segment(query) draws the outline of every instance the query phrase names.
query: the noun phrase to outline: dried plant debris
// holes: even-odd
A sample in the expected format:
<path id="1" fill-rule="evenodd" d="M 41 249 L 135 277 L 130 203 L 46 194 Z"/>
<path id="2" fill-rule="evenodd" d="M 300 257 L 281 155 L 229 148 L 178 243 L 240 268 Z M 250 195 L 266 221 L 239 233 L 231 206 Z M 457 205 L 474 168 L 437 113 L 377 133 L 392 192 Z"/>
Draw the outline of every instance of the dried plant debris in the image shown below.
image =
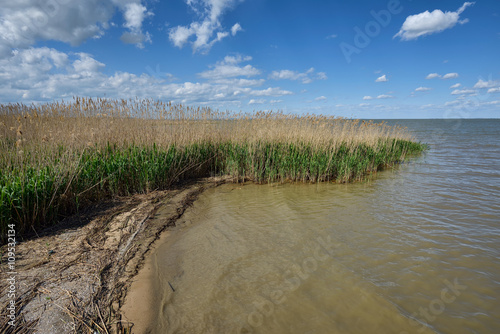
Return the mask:
<path id="1" fill-rule="evenodd" d="M 66 219 L 55 228 L 36 238 L 19 243 L 16 248 L 17 289 L 15 303 L 15 327 L 9 325 L 8 310 L 9 302 L 7 294 L 1 294 L 0 301 L 3 306 L 0 327 L 2 333 L 42 333 L 46 334 L 77 333 L 131 333 L 132 323 L 122 320 L 119 310 L 124 301 L 132 279 L 137 273 L 143 263 L 145 255 L 162 232 L 177 221 L 203 190 L 227 182 L 225 178 L 210 178 L 188 184 L 169 191 L 159 191 L 117 199 L 96 206 L 79 215 Z M 0 283 L 2 292 L 7 290 L 5 245 L 2 249 L 2 277 Z"/>

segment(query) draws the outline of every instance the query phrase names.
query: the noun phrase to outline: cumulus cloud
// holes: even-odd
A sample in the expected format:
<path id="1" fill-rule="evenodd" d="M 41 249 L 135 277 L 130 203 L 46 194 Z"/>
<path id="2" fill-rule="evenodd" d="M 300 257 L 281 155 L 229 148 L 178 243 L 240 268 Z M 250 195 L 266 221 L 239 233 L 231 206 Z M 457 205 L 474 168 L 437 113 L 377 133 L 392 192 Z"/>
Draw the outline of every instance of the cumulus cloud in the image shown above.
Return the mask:
<path id="1" fill-rule="evenodd" d="M 21 98 L 24 94 L 28 94 L 33 84 L 38 84 L 38 80 L 33 82 L 33 78 L 44 80 L 48 78 L 50 74 L 57 70 L 63 70 L 69 64 L 68 55 L 58 51 L 44 47 L 44 48 L 21 50 L 14 50 L 12 57 L 4 59 L 0 59 L 0 87 L 4 95 L 13 94 L 12 99 Z"/>
<path id="2" fill-rule="evenodd" d="M 381 76 L 376 79 L 375 82 L 387 82 L 388 80 L 385 74 Z"/>
<path id="3" fill-rule="evenodd" d="M 474 2 L 466 2 L 455 12 L 444 11 L 437 9 L 431 12 L 427 11 L 415 15 L 411 15 L 407 17 L 400 30 L 393 38 L 400 37 L 401 40 L 408 40 L 417 39 L 418 37 L 440 32 L 453 27 L 458 23 L 463 24 L 467 23 L 468 19 L 460 20 L 460 14 L 462 14 L 466 8 L 474 4 Z"/>
<path id="4" fill-rule="evenodd" d="M 432 88 L 426 87 L 419 87 L 415 89 L 415 92 L 423 92 L 432 90 Z"/>
<path id="5" fill-rule="evenodd" d="M 286 90 L 282 90 L 278 87 L 269 87 L 269 88 L 262 90 L 253 90 L 249 92 L 250 95 L 257 96 L 278 96 L 291 95 L 294 93 Z"/>
<path id="6" fill-rule="evenodd" d="M 248 103 L 249 105 L 256 104 L 262 104 L 266 103 L 266 100 L 264 99 L 250 99 Z"/>
<path id="7" fill-rule="evenodd" d="M 213 67 L 213 69 L 202 72 L 198 74 L 201 78 L 212 80 L 217 80 L 237 77 L 242 76 L 249 77 L 258 75 L 262 72 L 254 67 L 248 64 L 244 66 L 240 66 L 239 63 L 250 61 L 252 58 L 248 56 L 244 57 L 240 55 L 236 56 L 226 56 L 223 61 L 217 62 Z"/>
<path id="8" fill-rule="evenodd" d="M 459 76 L 459 74 L 457 73 L 448 73 L 444 75 L 443 74 L 442 79 L 449 79 L 458 78 Z"/>
<path id="9" fill-rule="evenodd" d="M 457 83 L 455 84 L 451 86 L 450 85 L 450 89 L 455 89 L 460 87 L 462 85 L 459 83 Z"/>
<path id="10" fill-rule="evenodd" d="M 227 85 L 241 87 L 249 87 L 260 86 L 264 84 L 265 83 L 265 79 L 255 79 L 233 78 L 226 78 L 220 77 L 222 78 L 210 79 L 209 80 L 214 83 Z"/>
<path id="11" fill-rule="evenodd" d="M 386 94 L 382 94 L 375 97 L 369 96 L 364 96 L 363 99 L 364 100 L 382 99 L 384 99 L 394 98 L 394 96 Z"/>
<path id="12" fill-rule="evenodd" d="M 474 88 L 479 88 L 477 89 L 486 88 L 491 88 L 500 86 L 500 81 L 495 81 L 491 80 L 485 81 L 481 79 L 479 79 L 477 83 L 474 86 Z"/>
<path id="13" fill-rule="evenodd" d="M 327 80 L 327 75 L 323 72 L 319 72 L 315 73 L 315 69 L 311 67 L 310 69 L 305 72 L 300 72 L 289 70 L 273 71 L 269 77 L 270 79 L 277 80 L 300 80 L 303 84 L 307 84 L 312 82 L 315 80 Z"/>
<path id="14" fill-rule="evenodd" d="M 79 59 L 75 60 L 72 65 L 75 72 L 86 76 L 90 76 L 94 74 L 99 72 L 99 71 L 106 66 L 102 63 L 96 60 L 90 55 L 86 53 L 78 53 Z"/>
<path id="15" fill-rule="evenodd" d="M 318 72 L 317 75 L 317 79 L 322 80 L 326 80 L 328 78 L 325 72 Z"/>
<path id="16" fill-rule="evenodd" d="M 458 89 L 451 92 L 452 95 L 468 95 L 476 93 L 476 91 L 471 89 L 466 89 L 458 90 Z"/>
<path id="17" fill-rule="evenodd" d="M 316 97 L 315 100 L 316 101 L 323 101 L 328 99 L 324 96 L 318 96 L 320 97 Z"/>
<path id="18" fill-rule="evenodd" d="M 151 15 L 153 13 L 147 12 L 147 8 L 139 3 L 127 3 L 124 7 L 124 16 L 125 22 L 124 26 L 130 29 L 141 29 L 143 20 L 147 16 Z"/>
<path id="19" fill-rule="evenodd" d="M 208 52 L 213 45 L 231 34 L 224 30 L 220 22 L 220 17 L 238 1 L 234 0 L 186 0 L 187 5 L 199 16 L 199 20 L 192 22 L 187 26 L 178 26 L 174 27 L 169 30 L 169 38 L 174 45 L 181 48 L 187 43 L 191 41 L 193 52 Z M 233 36 L 242 29 L 239 23 L 235 23 L 230 30 Z M 194 41 L 190 38 L 194 36 Z"/>
<path id="20" fill-rule="evenodd" d="M 56 1 L 25 0 L 21 1 L 3 1 L 0 17 L 0 57 L 12 56 L 12 49 L 24 49 L 28 48 L 40 40 L 52 40 L 64 42 L 76 46 L 88 39 L 101 37 L 105 32 L 116 9 L 120 9 L 123 13 L 125 22 L 124 27 L 128 31 L 120 38 L 126 43 L 132 42 L 139 45 L 150 40 L 149 34 L 142 31 L 142 22 L 147 16 L 151 15 L 142 4 L 140 0 L 97 0 L 75 1 Z"/>
<path id="21" fill-rule="evenodd" d="M 441 75 L 437 73 L 431 73 L 426 76 L 426 79 L 430 79 L 439 78 L 444 79 L 442 80 L 458 78 L 459 76 L 459 74 L 454 72 L 452 73 L 448 73 L 444 75 Z"/>
<path id="22" fill-rule="evenodd" d="M 442 77 L 437 73 L 431 73 L 427 75 L 426 79 L 432 79 Z"/>
<path id="23" fill-rule="evenodd" d="M 491 93 L 499 93 L 500 91 L 500 87 L 496 87 L 498 88 L 492 88 L 488 89 L 488 91 L 486 92 Z"/>
<path id="24" fill-rule="evenodd" d="M 111 98 L 155 98 L 185 103 L 208 103 L 225 105 L 229 103 L 238 104 L 252 98 L 257 99 L 269 96 L 282 96 L 294 94 L 278 87 L 269 87 L 265 89 L 255 89 L 256 86 L 260 86 L 266 81 L 263 79 L 251 79 L 235 77 L 235 73 L 253 75 L 253 70 L 240 66 L 241 62 L 250 60 L 250 57 L 236 56 L 228 56 L 218 64 L 238 67 L 237 72 L 222 71 L 216 80 L 204 78 L 202 82 L 190 82 L 176 83 L 171 80 L 173 76 L 167 72 L 159 76 L 154 73 L 138 75 L 126 72 L 104 73 L 105 65 L 87 53 L 66 53 L 45 47 L 14 50 L 12 56 L 0 60 L 0 103 L 15 102 L 22 101 L 26 103 L 41 101 L 48 101 L 76 96 L 105 96 Z"/>
<path id="25" fill-rule="evenodd" d="M 144 42 L 151 42 L 151 38 L 149 32 L 143 33 L 142 28 L 142 24 L 145 18 L 154 14 L 146 9 L 147 8 L 139 3 L 126 3 L 123 9 L 125 22 L 124 26 L 131 31 L 123 33 L 120 39 L 125 43 L 134 44 L 140 48 L 144 47 Z"/>
<path id="26" fill-rule="evenodd" d="M 14 51 L 11 57 L 0 59 L 0 101 L 4 102 L 23 101 L 27 102 L 34 101 L 44 101 L 71 97 L 76 95 L 81 96 L 101 96 L 105 95 L 109 97 L 158 97 L 171 98 L 177 96 L 173 85 L 165 85 L 163 80 L 144 74 L 140 76 L 124 72 L 117 72 L 111 76 L 103 73 L 105 65 L 86 53 L 67 54 L 54 49 L 44 48 L 31 48 Z"/>
<path id="27" fill-rule="evenodd" d="M 236 32 L 238 32 L 243 30 L 240 24 L 238 23 L 237 23 L 233 25 L 231 29 L 231 35 L 234 36 L 238 33 Z"/>

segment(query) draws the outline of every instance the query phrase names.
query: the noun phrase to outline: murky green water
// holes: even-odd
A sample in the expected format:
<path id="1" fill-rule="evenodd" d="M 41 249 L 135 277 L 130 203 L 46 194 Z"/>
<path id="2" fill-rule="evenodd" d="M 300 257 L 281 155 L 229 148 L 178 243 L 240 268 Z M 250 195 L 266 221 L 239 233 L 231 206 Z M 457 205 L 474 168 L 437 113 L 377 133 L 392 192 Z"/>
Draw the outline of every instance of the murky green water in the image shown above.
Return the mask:
<path id="1" fill-rule="evenodd" d="M 500 333 L 500 121 L 428 121 L 398 121 L 413 130 L 422 141 L 431 143 L 432 148 L 427 154 L 393 170 L 384 171 L 371 180 L 357 184 L 277 185 L 227 185 L 205 192 L 183 218 L 183 222 L 157 250 L 153 257 L 155 266 L 154 333 Z"/>

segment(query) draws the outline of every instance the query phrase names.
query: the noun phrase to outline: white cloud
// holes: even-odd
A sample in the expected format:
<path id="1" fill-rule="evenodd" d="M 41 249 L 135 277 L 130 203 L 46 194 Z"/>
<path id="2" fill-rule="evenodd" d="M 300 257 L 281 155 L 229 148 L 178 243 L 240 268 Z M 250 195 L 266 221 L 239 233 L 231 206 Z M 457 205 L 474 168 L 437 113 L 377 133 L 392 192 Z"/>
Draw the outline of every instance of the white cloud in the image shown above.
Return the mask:
<path id="1" fill-rule="evenodd" d="M 324 96 L 320 96 L 316 98 L 315 97 L 315 101 L 323 101 L 328 99 Z"/>
<path id="2" fill-rule="evenodd" d="M 241 66 L 237 65 L 242 62 L 248 61 L 252 59 L 251 57 L 243 57 L 240 55 L 236 56 L 226 56 L 223 61 L 217 62 L 213 69 L 202 72 L 198 74 L 200 77 L 211 80 L 217 80 L 236 77 L 240 76 L 244 76 L 249 77 L 258 75 L 262 72 L 254 67 L 250 65 Z"/>
<path id="3" fill-rule="evenodd" d="M 458 89 L 451 92 L 451 95 L 468 95 L 476 93 L 476 91 L 471 89 L 466 89 L 458 90 Z"/>
<path id="4" fill-rule="evenodd" d="M 440 78 L 444 80 L 449 79 L 458 78 L 459 76 L 459 74 L 454 72 L 452 73 L 448 73 L 444 75 L 443 76 L 437 73 L 431 73 L 426 76 L 426 79 L 429 79 Z"/>
<path id="5" fill-rule="evenodd" d="M 427 11 L 415 15 L 411 15 L 407 17 L 400 30 L 394 37 L 400 37 L 401 40 L 408 40 L 417 39 L 418 37 L 440 32 L 453 27 L 458 23 L 463 24 L 467 23 L 469 19 L 459 20 L 460 16 L 467 7 L 473 5 L 475 2 L 466 2 L 455 12 L 444 12 L 438 9 L 431 12 Z"/>
<path id="6" fill-rule="evenodd" d="M 134 44 L 140 48 L 144 47 L 144 42 L 151 42 L 151 38 L 149 32 L 143 33 L 142 30 L 142 24 L 145 18 L 154 14 L 152 12 L 148 11 L 146 7 L 139 3 L 127 3 L 124 7 L 124 16 L 125 22 L 124 26 L 130 30 L 129 32 L 125 32 L 120 38 L 124 43 Z"/>
<path id="7" fill-rule="evenodd" d="M 270 103 L 273 104 L 281 103 L 284 101 L 280 99 L 276 99 L 278 100 L 270 100 Z"/>
<path id="8" fill-rule="evenodd" d="M 385 74 L 381 76 L 376 79 L 375 82 L 387 82 L 388 80 Z"/>
<path id="9" fill-rule="evenodd" d="M 89 76 L 100 71 L 100 69 L 104 68 L 105 66 L 104 64 L 92 58 L 91 55 L 84 53 L 78 53 L 78 56 L 81 58 L 76 60 L 73 63 L 73 67 L 76 73 Z"/>
<path id="10" fill-rule="evenodd" d="M 109 98 L 155 98 L 177 102 L 198 104 L 203 103 L 225 106 L 229 103 L 238 104 L 248 99 L 269 96 L 281 96 L 293 94 L 291 91 L 283 90 L 278 87 L 271 87 L 261 90 L 252 89 L 252 87 L 263 85 L 265 79 L 251 79 L 220 76 L 218 80 L 206 80 L 202 82 L 193 82 L 173 83 L 168 75 L 144 74 L 138 75 L 126 72 L 119 72 L 109 75 L 104 72 L 105 65 L 86 53 L 72 53 L 68 54 L 52 49 L 44 47 L 21 50 L 15 50 L 12 57 L 0 59 L 0 103 L 50 101 L 54 99 L 69 99 L 73 96 L 105 96 Z M 248 57 L 236 56 L 228 56 L 221 63 L 238 67 L 239 62 L 252 59 Z"/>
<path id="11" fill-rule="evenodd" d="M 120 38 L 125 42 L 133 42 L 140 46 L 142 42 L 150 41 L 149 33 L 142 33 L 142 23 L 145 18 L 152 14 L 141 4 L 141 0 L 129 0 L 125 1 L 115 0 L 55 1 L 25 0 L 21 1 L 3 1 L 0 17 L 0 58 L 12 55 L 12 48 L 23 49 L 28 48 L 40 40 L 56 40 L 76 46 L 88 39 L 101 37 L 109 26 L 109 22 L 113 16 L 117 8 L 123 12 L 125 22 L 124 26 L 128 31 Z"/>
<path id="12" fill-rule="evenodd" d="M 243 30 L 240 24 L 238 23 L 237 23 L 233 25 L 231 29 L 231 35 L 234 36 L 238 33 L 238 32 Z"/>
<path id="13" fill-rule="evenodd" d="M 220 17 L 238 1 L 235 0 L 186 0 L 187 5 L 196 13 L 200 16 L 200 20 L 192 22 L 187 26 L 178 26 L 174 27 L 169 30 L 169 38 L 175 46 L 182 48 L 185 44 L 189 42 L 191 37 L 195 37 L 194 41 L 191 41 L 193 52 L 208 52 L 213 45 L 229 35 L 229 32 L 224 31 L 220 22 Z M 230 29 L 233 36 L 242 29 L 238 22 Z"/>
<path id="14" fill-rule="evenodd" d="M 328 78 L 324 72 L 313 73 L 315 72 L 314 68 L 311 68 L 305 72 L 301 73 L 296 71 L 288 70 L 274 71 L 270 74 L 269 78 L 275 80 L 299 80 L 303 82 L 301 83 L 307 84 L 312 82 L 315 80 L 325 80 Z"/>
<path id="15" fill-rule="evenodd" d="M 255 79 L 233 78 L 225 78 L 221 77 L 223 78 L 209 79 L 209 81 L 214 83 L 232 86 L 243 87 L 249 87 L 260 86 L 265 83 L 265 79 Z"/>
<path id="16" fill-rule="evenodd" d="M 170 30 L 169 35 L 170 40 L 174 43 L 174 45 L 180 48 L 182 48 L 192 34 L 193 34 L 190 28 L 185 27 L 181 26 L 177 26 L 177 27 Z"/>
<path id="17" fill-rule="evenodd" d="M 458 73 L 449 73 L 445 74 L 442 78 L 443 79 L 448 79 L 457 78 L 459 77 Z"/>
<path id="18" fill-rule="evenodd" d="M 437 73 L 431 73 L 427 75 L 426 79 L 431 79 L 438 78 L 442 77 Z"/>
<path id="19" fill-rule="evenodd" d="M 432 88 L 426 87 L 419 87 L 414 90 L 417 92 L 423 92 L 432 90 Z"/>
<path id="20" fill-rule="evenodd" d="M 322 80 L 326 80 L 328 78 L 325 72 L 318 72 L 317 75 L 317 79 Z"/>
<path id="21" fill-rule="evenodd" d="M 500 91 L 500 87 L 496 87 L 498 88 L 492 88 L 488 89 L 488 91 L 486 92 L 491 93 L 499 93 Z"/>
<path id="22" fill-rule="evenodd" d="M 270 87 L 264 90 L 253 90 L 249 92 L 250 95 L 257 96 L 276 96 L 291 95 L 294 93 L 286 90 L 282 90 L 278 87 Z"/>
<path id="23" fill-rule="evenodd" d="M 459 83 L 457 83 L 455 84 L 451 86 L 450 85 L 450 89 L 455 89 L 460 87 L 462 85 Z"/>
<path id="24" fill-rule="evenodd" d="M 153 15 L 147 12 L 147 8 L 139 3 L 127 3 L 124 8 L 124 16 L 125 22 L 124 26 L 130 29 L 142 29 L 142 23 L 146 15 Z"/>
<path id="25" fill-rule="evenodd" d="M 499 110 L 494 107 L 500 104 L 500 101 L 496 100 L 488 101 L 481 101 L 477 99 L 469 99 L 468 97 L 464 97 L 460 96 L 456 100 L 444 103 L 444 105 L 448 107 L 453 107 L 460 108 L 466 112 L 464 116 L 469 117 L 473 116 L 472 114 L 464 110 L 476 110 L 480 108 L 486 108 L 490 107 L 489 110 L 494 111 Z"/>
<path id="26" fill-rule="evenodd" d="M 249 105 L 256 104 L 262 104 L 266 103 L 266 100 L 264 99 L 250 99 L 248 103 Z"/>
<path id="27" fill-rule="evenodd" d="M 382 94 L 375 97 L 369 96 L 364 96 L 363 99 L 364 100 L 382 99 L 384 99 L 394 98 L 394 96 L 386 94 Z"/>
<path id="28" fill-rule="evenodd" d="M 477 83 L 474 86 L 474 88 L 491 88 L 500 86 L 500 81 L 495 81 L 491 80 L 485 81 L 481 79 L 479 79 Z"/>
<path id="29" fill-rule="evenodd" d="M 44 48 L 21 50 L 14 50 L 12 58 L 0 59 L 0 92 L 4 92 L 6 96 L 17 91 L 22 94 L 25 89 L 26 93 L 30 90 L 33 83 L 38 83 L 37 81 L 33 82 L 33 79 L 46 79 L 51 71 L 65 69 L 69 63 L 68 55 L 58 51 L 44 47 Z M 19 94 L 13 94 L 12 99 L 16 101 L 16 96 L 20 97 Z"/>
<path id="30" fill-rule="evenodd" d="M 223 62 L 229 64 L 237 64 L 243 62 L 251 61 L 253 57 L 249 56 L 243 56 L 239 54 L 235 56 L 225 56 Z"/>

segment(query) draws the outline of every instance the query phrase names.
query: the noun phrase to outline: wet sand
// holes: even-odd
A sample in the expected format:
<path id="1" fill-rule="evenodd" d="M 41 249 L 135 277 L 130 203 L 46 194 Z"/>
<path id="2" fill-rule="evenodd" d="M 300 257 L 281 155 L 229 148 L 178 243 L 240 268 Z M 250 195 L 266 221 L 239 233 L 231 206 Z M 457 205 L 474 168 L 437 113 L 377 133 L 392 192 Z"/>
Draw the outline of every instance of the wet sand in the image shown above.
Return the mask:
<path id="1" fill-rule="evenodd" d="M 105 327 L 111 332 L 121 333 L 132 325 L 123 319 L 119 310 L 125 299 L 131 285 L 156 239 L 162 235 L 166 236 L 165 229 L 174 226 L 176 222 L 203 191 L 226 182 L 225 178 L 209 178 L 189 183 L 168 191 L 157 191 L 144 195 L 137 195 L 99 204 L 75 216 L 69 218 L 48 230 L 40 231 L 38 237 L 18 243 L 16 247 L 16 332 L 53 334 L 68 333 L 78 330 L 85 332 L 90 328 L 95 328 L 103 332 Z M 7 253 L 3 249 L 7 246 L 2 246 L 2 269 L 0 280 L 0 291 L 6 291 Z M 142 309 L 148 301 L 141 298 L 134 298 L 134 290 L 131 295 L 136 306 Z M 0 324 L 1 330 L 11 330 L 7 317 L 2 317 Z M 0 294 L 0 305 L 5 306 L 9 303 L 7 294 Z M 150 285 L 145 283 L 143 287 L 147 289 Z"/>

